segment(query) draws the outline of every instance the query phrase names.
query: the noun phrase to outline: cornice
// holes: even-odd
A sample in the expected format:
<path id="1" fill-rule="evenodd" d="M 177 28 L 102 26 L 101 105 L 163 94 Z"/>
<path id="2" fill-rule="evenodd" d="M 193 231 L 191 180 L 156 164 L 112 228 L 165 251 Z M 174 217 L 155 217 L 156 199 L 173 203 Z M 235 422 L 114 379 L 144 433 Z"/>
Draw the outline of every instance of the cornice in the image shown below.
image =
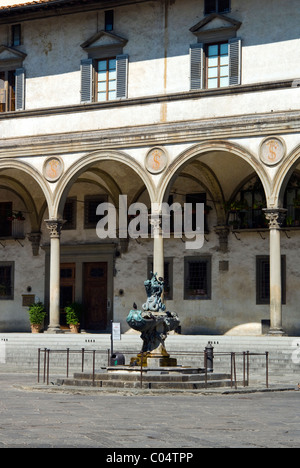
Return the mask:
<path id="1" fill-rule="evenodd" d="M 238 138 L 246 137 L 291 134 L 300 132 L 300 110 L 296 111 L 291 111 L 261 114 L 239 115 L 227 117 L 196 120 L 137 126 L 65 133 L 0 140 L 0 158 L 10 158 L 70 154 L 95 151 L 99 150 L 134 147 L 147 147 L 159 144 L 163 145 L 190 142 L 195 143 L 201 141 Z"/>
<path id="2" fill-rule="evenodd" d="M 18 22 L 29 21 L 37 19 L 73 14 L 91 11 L 116 8 L 120 6 L 124 6 L 158 0 L 54 0 L 50 2 L 42 2 L 34 1 L 18 5 L 4 7 L 0 8 L 0 24 L 9 24 L 18 21 Z"/>

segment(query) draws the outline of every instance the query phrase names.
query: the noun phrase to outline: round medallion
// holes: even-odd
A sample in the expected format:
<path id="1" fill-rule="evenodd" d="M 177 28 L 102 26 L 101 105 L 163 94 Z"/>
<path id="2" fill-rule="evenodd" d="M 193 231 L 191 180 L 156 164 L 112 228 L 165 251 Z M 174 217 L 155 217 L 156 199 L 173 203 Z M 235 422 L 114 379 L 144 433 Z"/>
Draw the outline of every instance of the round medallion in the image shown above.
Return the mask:
<path id="1" fill-rule="evenodd" d="M 150 150 L 147 154 L 145 164 L 146 164 L 146 168 L 150 173 L 154 174 L 158 174 L 165 170 L 167 166 L 168 162 L 167 154 L 166 154 L 165 150 L 159 147 L 155 147 Z"/>
<path id="2" fill-rule="evenodd" d="M 286 149 L 285 144 L 283 140 L 275 137 L 268 137 L 261 143 L 260 148 L 260 158 L 263 163 L 267 165 L 272 166 L 277 164 L 281 162 L 285 155 Z"/>
<path id="3" fill-rule="evenodd" d="M 64 169 L 62 160 L 60 158 L 56 157 L 51 157 L 45 161 L 43 171 L 44 177 L 50 182 L 55 182 L 60 178 L 62 174 Z"/>

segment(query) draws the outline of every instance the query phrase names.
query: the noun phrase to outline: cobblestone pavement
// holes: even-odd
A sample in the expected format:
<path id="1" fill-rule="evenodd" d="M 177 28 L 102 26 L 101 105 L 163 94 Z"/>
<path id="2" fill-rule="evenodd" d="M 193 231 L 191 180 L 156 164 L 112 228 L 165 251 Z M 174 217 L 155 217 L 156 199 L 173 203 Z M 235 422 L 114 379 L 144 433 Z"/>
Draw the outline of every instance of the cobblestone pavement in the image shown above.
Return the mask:
<path id="1" fill-rule="evenodd" d="M 222 395 L 218 394 L 204 394 L 190 395 L 178 394 L 146 395 L 123 392 L 119 393 L 85 392 L 67 390 L 55 391 L 54 386 L 36 390 L 36 375 L 0 372 L 0 448 L 55 448 L 64 447 L 117 449 L 136 449 L 140 448 L 159 449 L 174 449 L 217 448 L 225 447 L 238 448 L 242 447 L 257 448 L 263 447 L 294 448 L 300 446 L 300 391 Z"/>

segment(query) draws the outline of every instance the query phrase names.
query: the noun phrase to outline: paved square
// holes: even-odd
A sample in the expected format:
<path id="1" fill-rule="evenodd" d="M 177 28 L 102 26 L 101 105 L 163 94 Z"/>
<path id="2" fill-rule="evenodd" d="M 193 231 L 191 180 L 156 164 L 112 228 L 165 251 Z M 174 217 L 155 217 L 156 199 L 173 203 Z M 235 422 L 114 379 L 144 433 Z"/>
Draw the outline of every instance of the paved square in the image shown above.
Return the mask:
<path id="1" fill-rule="evenodd" d="M 49 448 L 64 447 L 119 449 L 181 449 L 185 452 L 189 449 L 212 447 L 220 448 L 225 447 L 239 448 L 280 447 L 294 448 L 300 446 L 300 392 L 296 391 L 229 395 L 136 395 L 132 392 L 112 394 L 100 392 L 83 392 L 79 390 L 69 394 L 67 390 L 55 391 L 55 387 L 51 386 L 42 391 L 29 389 L 36 384 L 36 375 L 0 373 L 0 448 L 11 447 Z"/>

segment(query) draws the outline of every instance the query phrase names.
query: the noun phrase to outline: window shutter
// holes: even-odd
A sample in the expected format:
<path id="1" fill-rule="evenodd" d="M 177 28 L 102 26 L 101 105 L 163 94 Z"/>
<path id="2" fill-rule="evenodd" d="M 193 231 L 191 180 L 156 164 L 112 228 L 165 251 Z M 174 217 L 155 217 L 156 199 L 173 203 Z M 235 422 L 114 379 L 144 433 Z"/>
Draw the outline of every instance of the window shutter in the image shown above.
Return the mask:
<path id="1" fill-rule="evenodd" d="M 92 102 L 93 93 L 92 84 L 93 82 L 92 77 L 93 79 L 92 59 L 86 59 L 81 61 L 81 103 L 88 103 Z"/>
<path id="2" fill-rule="evenodd" d="M 241 84 L 241 39 L 239 38 L 234 38 L 230 40 L 229 41 L 229 84 L 230 86 L 239 85 Z"/>
<path id="3" fill-rule="evenodd" d="M 200 43 L 190 45 L 190 84 L 191 90 L 203 89 L 203 45 L 204 44 Z"/>
<path id="4" fill-rule="evenodd" d="M 17 111 L 24 110 L 25 106 L 25 72 L 24 68 L 18 68 L 20 69 L 16 69 L 15 75 L 16 79 L 15 84 L 15 103 L 16 109 Z"/>
<path id="5" fill-rule="evenodd" d="M 127 98 L 127 94 L 128 74 L 128 66 L 129 56 L 126 54 L 122 55 L 118 55 L 116 58 L 117 68 L 116 66 L 117 80 L 117 85 L 116 83 L 117 91 L 117 98 Z"/>

